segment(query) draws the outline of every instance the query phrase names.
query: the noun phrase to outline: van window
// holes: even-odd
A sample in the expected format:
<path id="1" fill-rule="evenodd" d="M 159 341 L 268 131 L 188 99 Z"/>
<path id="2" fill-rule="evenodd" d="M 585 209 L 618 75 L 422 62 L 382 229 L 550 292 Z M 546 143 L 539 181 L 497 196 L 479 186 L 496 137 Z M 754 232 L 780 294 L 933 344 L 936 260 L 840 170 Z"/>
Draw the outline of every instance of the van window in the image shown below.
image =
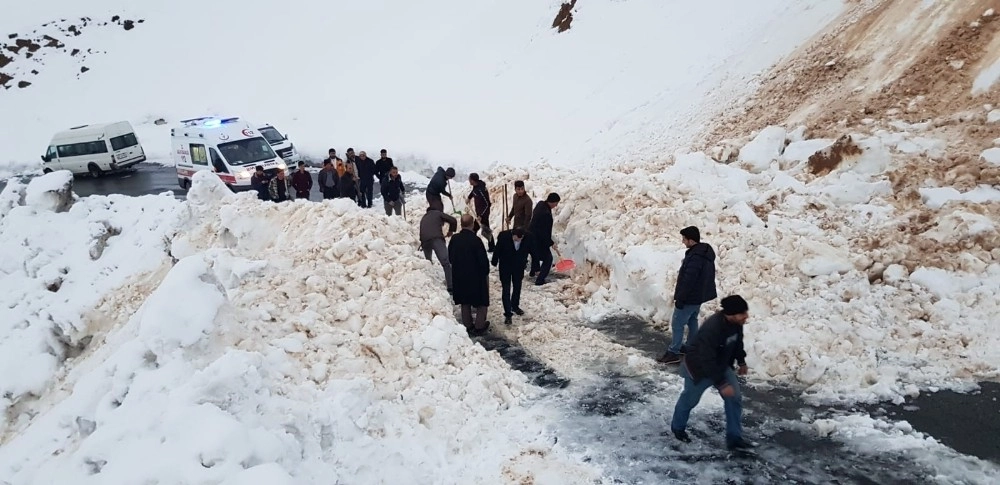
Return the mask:
<path id="1" fill-rule="evenodd" d="M 229 173 L 227 166 L 218 153 L 215 148 L 210 148 L 210 153 L 213 166 L 217 172 L 222 173 Z"/>
<path id="2" fill-rule="evenodd" d="M 208 157 L 205 145 L 195 144 L 191 144 L 189 145 L 192 163 L 196 165 L 201 165 L 208 166 Z"/>
<path id="3" fill-rule="evenodd" d="M 112 148 L 115 151 L 138 145 L 137 139 L 134 133 L 130 133 L 112 138 L 110 140 Z"/>
<path id="4" fill-rule="evenodd" d="M 62 145 L 57 146 L 58 153 L 60 158 L 78 156 L 82 156 L 100 154 L 108 152 L 106 144 L 104 141 L 94 141 L 90 142 L 86 142 Z"/>
<path id="5" fill-rule="evenodd" d="M 276 155 L 271 147 L 263 137 L 256 137 L 217 145 L 221 153 L 229 163 L 231 165 L 246 165 L 260 162 L 275 158 Z"/>
<path id="6" fill-rule="evenodd" d="M 51 160 L 57 158 L 57 150 L 55 146 L 49 146 L 46 155 L 46 157 L 50 159 Z"/>
<path id="7" fill-rule="evenodd" d="M 272 145 L 279 144 L 284 141 L 284 136 L 273 127 L 266 127 L 259 130 L 262 136 Z"/>

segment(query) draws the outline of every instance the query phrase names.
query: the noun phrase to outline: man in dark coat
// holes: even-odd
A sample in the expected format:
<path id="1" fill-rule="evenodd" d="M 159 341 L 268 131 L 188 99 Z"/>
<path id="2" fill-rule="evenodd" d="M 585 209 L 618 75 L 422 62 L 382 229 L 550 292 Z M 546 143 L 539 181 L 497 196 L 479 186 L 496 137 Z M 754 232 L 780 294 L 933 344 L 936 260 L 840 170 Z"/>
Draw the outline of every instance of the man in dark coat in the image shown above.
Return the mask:
<path id="1" fill-rule="evenodd" d="M 462 322 L 471 335 L 483 335 L 487 330 L 490 323 L 486 320 L 489 301 L 489 282 L 490 262 L 482 241 L 473 231 L 474 218 L 467 214 L 461 217 L 462 230 L 451 238 L 448 248 L 449 261 L 453 269 L 453 295 L 454 303 L 461 306 Z M 476 312 L 475 324 L 472 315 L 473 307 Z"/>
<path id="2" fill-rule="evenodd" d="M 254 175 L 251 178 L 251 186 L 257 193 L 259 199 L 265 201 L 270 200 L 270 196 L 269 189 L 270 179 L 265 172 L 263 166 L 256 166 Z"/>
<path id="3" fill-rule="evenodd" d="M 496 249 L 493 254 L 492 265 L 498 267 L 500 280 L 502 287 L 502 301 L 504 310 L 505 324 L 512 324 L 512 314 L 515 313 L 520 316 L 525 314 L 519 305 L 523 278 L 528 256 L 531 250 L 529 244 L 525 239 L 526 231 L 519 226 L 513 229 L 500 232 L 497 237 Z M 513 293 L 510 291 L 513 286 Z"/>
<path id="4" fill-rule="evenodd" d="M 515 193 L 513 197 L 510 211 L 507 215 L 507 222 L 510 227 L 515 228 L 520 227 L 526 229 L 529 227 L 532 213 L 532 201 L 530 196 L 526 193 L 526 189 L 523 181 L 519 180 L 514 182 L 514 189 Z"/>
<path id="5" fill-rule="evenodd" d="M 438 260 L 444 270 L 446 286 L 449 293 L 453 291 L 452 274 L 452 267 L 449 260 L 448 249 L 445 241 L 445 237 L 451 237 L 456 231 L 458 222 L 454 217 L 434 208 L 428 207 L 425 214 L 421 219 L 419 226 L 419 233 L 420 247 L 424 253 L 426 259 L 430 261 L 432 252 L 436 254 Z M 449 227 L 447 235 L 442 234 L 442 228 L 446 223 Z"/>
<path id="6" fill-rule="evenodd" d="M 489 223 L 489 219 L 492 205 L 489 193 L 485 183 L 482 181 L 477 173 L 471 173 L 469 177 L 469 183 L 473 188 L 466 201 L 472 201 L 476 219 L 473 228 L 473 232 L 478 232 L 481 230 L 482 235 L 487 239 L 489 252 L 493 252 L 495 248 L 495 240 Z"/>
<path id="7" fill-rule="evenodd" d="M 405 187 L 396 167 L 391 167 L 387 176 L 380 184 L 380 190 L 383 200 L 384 208 L 387 216 L 391 216 L 393 211 L 397 215 L 401 214 L 403 204 L 405 203 L 404 198 Z"/>
<path id="8" fill-rule="evenodd" d="M 544 284 L 553 264 L 553 257 L 551 248 L 556 247 L 552 234 L 554 222 L 552 212 L 558 205 L 561 199 L 557 193 L 550 193 L 545 200 L 537 203 L 531 217 L 529 228 L 533 243 L 533 255 L 530 276 L 537 274 L 535 285 L 539 286 Z"/>
<path id="9" fill-rule="evenodd" d="M 306 169 L 305 163 L 302 161 L 298 161 L 298 170 L 292 174 L 292 185 L 295 190 L 295 198 L 300 199 L 309 200 L 310 192 L 313 185 L 313 180 L 311 174 Z"/>
<path id="10" fill-rule="evenodd" d="M 748 303 L 737 294 L 721 299 L 722 310 L 706 319 L 684 358 L 681 367 L 681 374 L 684 379 L 684 388 L 676 403 L 671 423 L 671 431 L 678 440 L 690 442 L 686 428 L 691 411 L 698 403 L 706 389 L 715 386 L 723 399 L 726 419 L 726 429 L 725 433 L 727 448 L 731 450 L 747 450 L 754 445 L 744 440 L 741 422 L 742 414 L 742 403 L 740 385 L 737 375 L 744 375 L 748 373 L 743 337 L 743 328 L 748 319 Z M 738 363 L 738 370 L 734 372 L 733 363 Z"/>
<path id="11" fill-rule="evenodd" d="M 375 164 L 375 174 L 381 186 L 389 175 L 390 170 L 394 167 L 393 159 L 388 157 L 386 149 L 381 149 L 380 158 Z"/>
<path id="12" fill-rule="evenodd" d="M 339 197 L 339 175 L 334 166 L 335 159 L 325 159 L 323 162 L 323 167 L 317 177 L 319 186 L 321 190 L 324 199 L 331 199 Z"/>
<path id="13" fill-rule="evenodd" d="M 340 198 L 346 198 L 357 201 L 358 196 L 358 186 L 357 181 L 353 172 L 348 170 L 338 179 L 338 193 Z"/>
<path id="14" fill-rule="evenodd" d="M 367 209 L 372 207 L 373 195 L 376 171 L 375 161 L 367 157 L 365 150 L 360 152 L 356 161 L 356 165 L 359 187 L 358 205 Z"/>
<path id="15" fill-rule="evenodd" d="M 687 248 L 678 276 L 673 300 L 675 308 L 672 317 L 672 342 L 666 353 L 657 360 L 663 363 L 671 364 L 680 363 L 680 356 L 685 350 L 682 345 L 685 326 L 688 330 L 688 346 L 693 341 L 698 330 L 697 321 L 702 304 L 717 298 L 715 282 L 715 264 L 716 254 L 709 244 L 700 242 L 700 230 L 693 225 L 681 230 L 682 242 Z"/>
<path id="16" fill-rule="evenodd" d="M 425 193 L 429 206 L 438 210 L 444 211 L 444 206 L 441 194 L 451 198 L 453 197 L 447 190 L 447 185 L 449 180 L 455 177 L 455 170 L 450 167 L 446 170 L 438 166 L 436 173 L 432 177 L 426 189 Z"/>

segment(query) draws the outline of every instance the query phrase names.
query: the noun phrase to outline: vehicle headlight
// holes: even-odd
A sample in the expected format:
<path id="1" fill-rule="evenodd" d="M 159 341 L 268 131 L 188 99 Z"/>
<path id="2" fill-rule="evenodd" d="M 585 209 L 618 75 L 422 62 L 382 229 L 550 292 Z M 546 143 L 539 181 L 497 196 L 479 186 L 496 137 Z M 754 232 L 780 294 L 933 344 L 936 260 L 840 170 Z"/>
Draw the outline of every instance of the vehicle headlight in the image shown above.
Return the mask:
<path id="1" fill-rule="evenodd" d="M 252 176 L 250 172 L 245 170 L 243 170 L 236 173 L 237 178 L 242 179 L 248 179 L 252 177 Z"/>

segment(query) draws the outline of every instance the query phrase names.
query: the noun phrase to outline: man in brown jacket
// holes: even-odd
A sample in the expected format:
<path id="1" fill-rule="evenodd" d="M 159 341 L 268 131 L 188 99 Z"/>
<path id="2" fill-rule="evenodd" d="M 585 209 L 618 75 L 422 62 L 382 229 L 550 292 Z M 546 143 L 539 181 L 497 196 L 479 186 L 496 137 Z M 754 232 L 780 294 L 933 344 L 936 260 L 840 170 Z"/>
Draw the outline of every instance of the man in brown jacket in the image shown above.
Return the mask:
<path id="1" fill-rule="evenodd" d="M 530 197 L 526 192 L 525 186 L 523 181 L 518 180 L 514 182 L 515 193 L 513 199 L 510 212 L 507 216 L 507 222 L 511 229 L 518 228 L 528 229 L 533 209 L 532 201 Z"/>
<path id="2" fill-rule="evenodd" d="M 451 237 L 457 229 L 458 221 L 453 217 L 433 207 L 428 207 L 425 214 L 420 221 L 419 230 L 420 243 L 426 259 L 430 262 L 432 251 L 436 254 L 438 260 L 444 270 L 447 289 L 449 293 L 453 292 L 452 275 L 452 269 L 449 259 L 448 249 L 445 241 L 445 237 Z M 442 227 L 446 223 L 449 227 L 447 235 L 442 235 Z"/>

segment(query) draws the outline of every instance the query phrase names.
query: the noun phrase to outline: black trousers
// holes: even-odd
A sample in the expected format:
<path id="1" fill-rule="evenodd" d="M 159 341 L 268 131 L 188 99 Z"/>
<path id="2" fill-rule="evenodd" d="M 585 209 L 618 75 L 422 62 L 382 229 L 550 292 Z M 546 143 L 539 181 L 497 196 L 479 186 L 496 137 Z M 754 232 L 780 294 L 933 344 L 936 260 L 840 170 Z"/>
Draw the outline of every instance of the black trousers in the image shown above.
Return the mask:
<path id="1" fill-rule="evenodd" d="M 358 202 L 359 206 L 367 208 L 372 208 L 374 182 L 364 183 L 363 181 L 360 185 L 360 189 L 358 197 Z"/>
<path id="2" fill-rule="evenodd" d="M 338 189 L 335 187 L 323 187 L 322 190 L 324 199 L 333 199 L 338 197 L 339 193 Z"/>
<path id="3" fill-rule="evenodd" d="M 523 268 L 516 268 L 512 270 L 501 269 L 499 273 L 502 290 L 502 301 L 505 317 L 509 317 L 513 314 L 512 310 L 520 307 L 519 303 L 524 276 L 524 272 Z"/>
<path id="4" fill-rule="evenodd" d="M 536 279 L 536 283 L 543 283 L 549 274 L 553 264 L 553 256 L 550 248 L 537 249 L 535 257 L 539 260 L 537 261 L 538 267 L 538 274 Z M 536 260 L 533 258 L 532 265 L 532 269 L 535 269 Z"/>

